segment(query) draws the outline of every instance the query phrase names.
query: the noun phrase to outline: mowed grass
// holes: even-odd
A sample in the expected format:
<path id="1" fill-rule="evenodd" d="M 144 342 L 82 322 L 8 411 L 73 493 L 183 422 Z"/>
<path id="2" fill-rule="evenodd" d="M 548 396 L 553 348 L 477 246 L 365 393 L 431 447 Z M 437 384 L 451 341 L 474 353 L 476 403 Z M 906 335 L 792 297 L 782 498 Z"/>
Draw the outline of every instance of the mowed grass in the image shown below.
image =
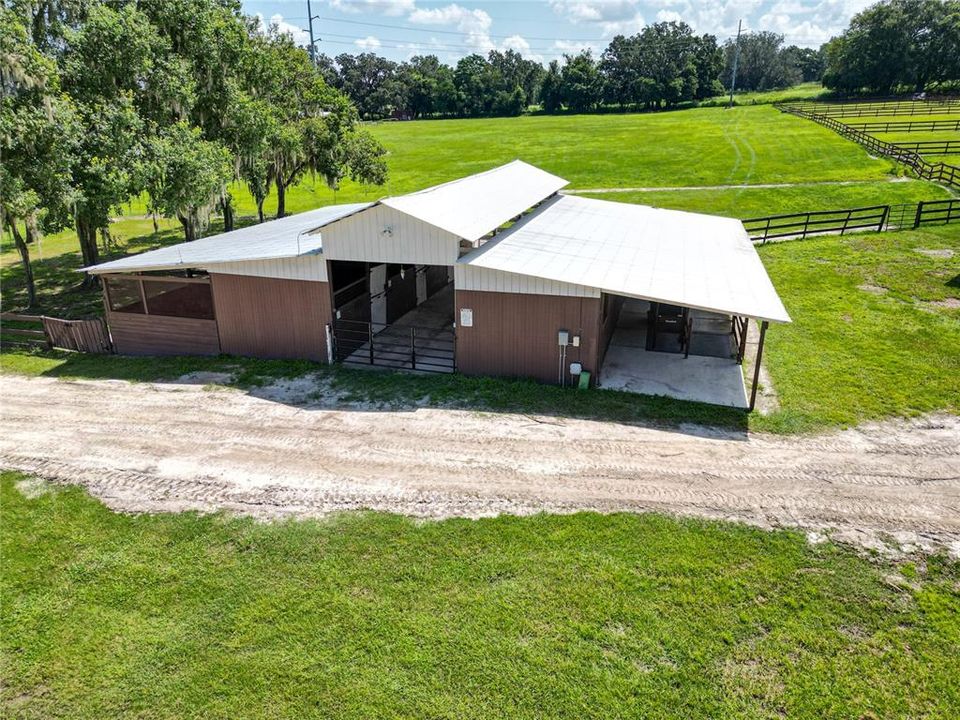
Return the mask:
<path id="1" fill-rule="evenodd" d="M 759 253 L 794 322 L 772 327 L 767 337 L 766 362 L 783 406 L 780 411 L 757 424 L 798 429 L 850 424 L 891 416 L 908 416 L 938 410 L 960 413 L 960 232 L 956 227 L 946 226 L 926 230 L 819 238 L 762 246 Z"/>
<path id="2" fill-rule="evenodd" d="M 882 179 L 892 170 L 890 161 L 871 159 L 861 147 L 816 124 L 764 105 L 755 107 L 705 108 L 656 113 L 548 116 L 507 118 L 374 123 L 366 126 L 388 149 L 389 183 L 382 187 L 363 186 L 346 180 L 338 192 L 330 191 L 321 181 L 308 178 L 287 194 L 287 211 L 298 212 L 328 204 L 376 199 L 388 195 L 403 194 L 479 172 L 519 158 L 569 180 L 572 188 L 676 187 L 682 186 Z M 233 186 L 237 206 L 242 214 L 253 214 L 256 206 L 244 188 Z M 144 204 L 135 201 L 129 208 L 131 214 L 144 213 Z M 265 204 L 270 213 L 277 207 L 274 195 Z"/>
<path id="3" fill-rule="evenodd" d="M 636 192 L 582 193 L 586 196 L 610 201 L 634 203 L 672 209 L 712 214 L 743 219 L 789 213 L 864 207 L 882 204 L 914 204 L 921 200 L 951 199 L 952 195 L 942 186 L 924 181 L 906 180 L 902 182 L 876 181 L 837 185 L 813 184 L 771 188 L 736 188 L 685 190 L 679 189 Z"/>
<path id="4" fill-rule="evenodd" d="M 652 515 L 577 515 L 422 522 L 372 512 L 339 514 L 325 520 L 264 523 L 218 515 L 126 515 L 111 512 L 77 488 L 53 489 L 10 472 L 2 475 L 2 646 L 4 715 L 21 718 L 401 718 L 821 718 L 951 717 L 960 703 L 960 597 L 958 564 L 939 557 L 896 565 L 871 562 L 828 543 L 809 547 L 801 534 Z"/>

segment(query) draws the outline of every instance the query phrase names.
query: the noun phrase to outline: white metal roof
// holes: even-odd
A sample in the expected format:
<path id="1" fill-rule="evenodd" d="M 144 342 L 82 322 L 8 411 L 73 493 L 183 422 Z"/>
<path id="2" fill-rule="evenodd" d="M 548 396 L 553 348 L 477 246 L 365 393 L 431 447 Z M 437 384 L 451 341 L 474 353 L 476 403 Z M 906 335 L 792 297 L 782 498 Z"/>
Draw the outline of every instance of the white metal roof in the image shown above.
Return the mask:
<path id="1" fill-rule="evenodd" d="M 195 268 L 220 263 L 296 257 L 320 252 L 322 248 L 321 235 L 309 233 L 326 224 L 369 207 L 373 203 L 359 203 L 329 206 L 246 227 L 236 230 L 154 250 L 82 269 L 94 273 L 131 272 L 183 268 Z"/>
<path id="2" fill-rule="evenodd" d="M 791 321 L 742 225 L 739 220 L 573 196 L 563 196 L 549 202 L 494 239 L 457 261 L 473 266 L 598 288 L 607 292 L 699 309 L 780 322 Z"/>
<path id="3" fill-rule="evenodd" d="M 552 195 L 569 183 L 565 180 L 519 160 L 515 160 L 497 168 L 406 195 L 386 198 L 381 203 L 470 241 L 475 241 Z"/>

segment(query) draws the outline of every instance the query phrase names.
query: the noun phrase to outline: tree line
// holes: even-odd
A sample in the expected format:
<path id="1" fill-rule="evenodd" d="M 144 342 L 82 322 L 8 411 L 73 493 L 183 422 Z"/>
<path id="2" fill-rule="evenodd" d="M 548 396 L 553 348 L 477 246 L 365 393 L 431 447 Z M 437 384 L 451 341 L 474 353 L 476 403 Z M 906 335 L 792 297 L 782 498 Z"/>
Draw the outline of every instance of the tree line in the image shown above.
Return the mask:
<path id="1" fill-rule="evenodd" d="M 827 87 L 846 93 L 871 92 L 882 95 L 900 91 L 924 92 L 929 89 L 946 89 L 960 85 L 960 0 L 892 0 L 873 5 L 855 16 L 846 31 L 823 46 L 826 64 L 823 82 Z"/>
<path id="2" fill-rule="evenodd" d="M 432 55 L 415 56 L 404 62 L 395 62 L 374 53 L 318 55 L 318 64 L 328 83 L 350 97 L 364 119 L 501 116 L 519 115 L 535 105 L 548 114 L 565 111 L 588 112 L 607 106 L 629 109 L 654 109 L 703 100 L 723 93 L 730 83 L 735 47 L 733 40 L 719 46 L 715 35 L 697 35 L 685 22 L 662 22 L 648 26 L 633 36 L 616 35 L 597 59 L 588 51 L 567 55 L 544 66 L 512 50 L 467 55 L 451 67 Z M 736 87 L 746 90 L 764 90 L 819 79 L 823 69 L 820 51 L 784 45 L 783 36 L 763 31 L 741 37 Z"/>
<path id="3" fill-rule="evenodd" d="M 185 0 L 143 3 L 90 0 L 14 0 L 0 7 L 0 225 L 10 230 L 23 263 L 30 305 L 36 300 L 29 255 L 30 245 L 41 233 L 74 227 L 85 266 L 99 262 L 100 242 L 109 239 L 109 219 L 130 199 L 145 195 L 149 212 L 179 219 L 188 241 L 201 236 L 214 209 L 223 214 L 225 230 L 233 229 L 234 213 L 229 184 L 237 179 L 245 183 L 256 200 L 261 222 L 265 197 L 276 190 L 279 216 L 284 216 L 285 191 L 309 172 L 335 188 L 345 176 L 363 182 L 382 184 L 386 177 L 385 150 L 358 125 L 358 113 L 345 94 L 329 86 L 303 49 L 275 28 L 265 30 L 232 0 Z"/>

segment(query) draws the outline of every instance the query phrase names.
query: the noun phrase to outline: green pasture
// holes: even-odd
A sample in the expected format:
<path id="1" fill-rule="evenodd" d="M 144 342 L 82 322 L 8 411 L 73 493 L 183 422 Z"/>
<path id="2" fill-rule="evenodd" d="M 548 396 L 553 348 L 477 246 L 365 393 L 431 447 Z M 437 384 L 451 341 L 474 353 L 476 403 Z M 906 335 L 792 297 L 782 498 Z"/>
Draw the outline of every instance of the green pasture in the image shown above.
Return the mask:
<path id="1" fill-rule="evenodd" d="M 891 205 L 913 203 L 923 200 L 949 199 L 952 195 L 944 188 L 934 183 L 915 180 L 905 180 L 901 182 L 872 181 L 830 185 L 816 184 L 769 188 L 738 188 L 699 190 L 668 189 L 639 192 L 587 193 L 583 195 L 610 201 L 626 202 L 694 212 L 700 212 L 742 219 L 797 212 L 865 207 L 881 204 Z"/>
<path id="2" fill-rule="evenodd" d="M 740 525 L 633 514 L 548 515 L 423 522 L 385 514 L 346 513 L 320 520 L 265 523 L 218 514 L 129 515 L 112 512 L 78 488 L 58 488 L 12 473 L 1 475 L 4 614 L 0 622 L 1 706 L 5 717 L 32 718 L 372 718 L 813 718 L 950 717 L 960 704 L 959 567 L 942 556 L 918 562 L 872 562 L 832 543 L 810 546 L 800 532 L 770 532 Z"/>

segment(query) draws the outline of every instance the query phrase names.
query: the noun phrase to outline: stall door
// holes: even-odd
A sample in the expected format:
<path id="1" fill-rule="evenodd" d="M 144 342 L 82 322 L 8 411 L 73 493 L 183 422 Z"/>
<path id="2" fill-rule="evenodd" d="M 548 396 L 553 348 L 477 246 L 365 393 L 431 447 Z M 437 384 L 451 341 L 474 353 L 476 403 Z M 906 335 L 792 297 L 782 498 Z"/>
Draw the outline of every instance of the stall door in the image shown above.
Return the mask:
<path id="1" fill-rule="evenodd" d="M 371 266 L 370 273 L 371 323 L 374 325 L 385 325 L 387 320 L 387 298 L 386 294 L 387 268 L 385 264 Z"/>

